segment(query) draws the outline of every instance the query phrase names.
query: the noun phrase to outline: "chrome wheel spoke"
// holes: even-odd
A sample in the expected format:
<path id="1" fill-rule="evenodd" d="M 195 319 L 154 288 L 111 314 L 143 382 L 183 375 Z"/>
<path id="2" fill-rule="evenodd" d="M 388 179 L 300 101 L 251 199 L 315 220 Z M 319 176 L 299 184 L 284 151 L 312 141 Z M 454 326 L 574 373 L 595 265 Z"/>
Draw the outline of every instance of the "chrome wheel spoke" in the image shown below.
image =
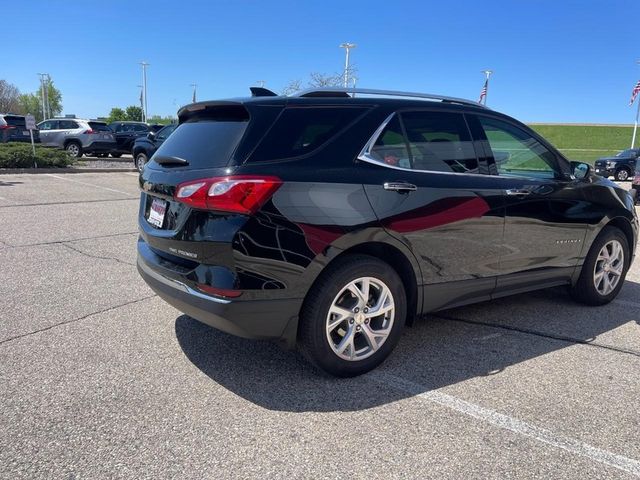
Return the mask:
<path id="1" fill-rule="evenodd" d="M 598 293 L 602 295 L 608 295 L 616 289 L 624 271 L 624 250 L 621 243 L 617 240 L 611 240 L 602 247 L 599 253 L 594 267 L 593 278 L 594 285 Z"/>
<path id="2" fill-rule="evenodd" d="M 361 277 L 350 282 L 342 288 L 335 298 L 328 311 L 326 322 L 326 333 L 329 344 L 334 353 L 344 360 L 357 361 L 368 357 L 375 353 L 387 339 L 394 324 L 395 304 L 391 290 L 379 279 L 372 277 Z M 352 305 L 348 308 L 344 305 Z"/>

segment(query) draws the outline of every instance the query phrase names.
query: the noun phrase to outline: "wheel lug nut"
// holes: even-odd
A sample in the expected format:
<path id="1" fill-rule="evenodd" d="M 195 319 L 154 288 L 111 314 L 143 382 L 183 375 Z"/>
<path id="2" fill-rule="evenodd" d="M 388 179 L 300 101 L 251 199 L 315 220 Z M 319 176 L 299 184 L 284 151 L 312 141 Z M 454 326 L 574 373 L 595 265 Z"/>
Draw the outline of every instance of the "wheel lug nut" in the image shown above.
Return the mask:
<path id="1" fill-rule="evenodd" d="M 359 331 L 361 330 L 361 327 L 360 326 L 356 326 L 356 330 Z"/>
<path id="2" fill-rule="evenodd" d="M 355 323 L 354 322 L 354 319 L 350 319 L 349 322 L 351 324 Z"/>
<path id="3" fill-rule="evenodd" d="M 363 311 L 365 312 L 363 313 L 368 313 L 369 309 L 365 307 Z"/>
<path id="4" fill-rule="evenodd" d="M 354 309 L 354 313 L 358 313 L 359 312 L 359 308 L 357 307 L 355 308 Z"/>
<path id="5" fill-rule="evenodd" d="M 365 322 L 363 323 L 368 324 L 369 323 L 369 319 L 365 319 Z"/>

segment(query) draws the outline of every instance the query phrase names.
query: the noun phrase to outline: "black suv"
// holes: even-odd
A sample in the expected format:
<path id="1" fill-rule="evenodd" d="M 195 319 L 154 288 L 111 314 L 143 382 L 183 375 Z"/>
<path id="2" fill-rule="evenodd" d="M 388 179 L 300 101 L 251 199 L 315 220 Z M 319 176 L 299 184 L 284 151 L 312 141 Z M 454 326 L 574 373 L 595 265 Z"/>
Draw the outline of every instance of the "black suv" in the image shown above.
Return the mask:
<path id="1" fill-rule="evenodd" d="M 136 168 L 141 171 L 151 157 L 159 147 L 169 136 L 173 132 L 177 126 L 177 124 L 169 124 L 171 125 L 164 126 L 155 132 L 153 131 L 149 132 L 145 137 L 138 137 L 135 141 L 131 150 Z"/>
<path id="2" fill-rule="evenodd" d="M 146 136 L 151 130 L 148 124 L 142 122 L 128 121 L 117 121 L 109 124 L 110 129 L 114 132 L 117 144 L 115 149 L 110 152 L 111 156 L 118 159 L 122 154 L 128 154 L 132 152 L 133 144 L 137 138 Z"/>
<path id="3" fill-rule="evenodd" d="M 625 181 L 629 179 L 633 176 L 638 158 L 640 158 L 640 149 L 628 149 L 618 153 L 615 157 L 607 157 L 601 158 L 595 161 L 595 171 L 597 174 L 606 178 L 612 176 L 619 181 Z"/>
<path id="4" fill-rule="evenodd" d="M 635 252 L 639 224 L 630 194 L 610 181 L 591 174 L 589 165 L 567 161 L 555 148 L 522 123 L 470 101 L 447 97 L 358 89 L 316 89 L 290 97 L 272 96 L 194 103 L 179 110 L 179 125 L 140 174 L 141 199 L 139 211 L 138 272 L 164 300 L 192 317 L 228 333 L 250 338 L 277 339 L 292 347 L 298 344 L 315 365 L 336 376 L 354 376 L 374 368 L 388 356 L 398 341 L 404 326 L 423 313 L 551 286 L 568 285 L 576 299 L 590 305 L 606 304 L 618 295 Z"/>
<path id="5" fill-rule="evenodd" d="M 26 128 L 26 117 L 22 115 L 10 114 L 0 114 L 0 143 L 15 142 L 31 142 L 31 137 L 30 133 Z M 33 130 L 34 143 L 40 143 L 39 129 Z"/>

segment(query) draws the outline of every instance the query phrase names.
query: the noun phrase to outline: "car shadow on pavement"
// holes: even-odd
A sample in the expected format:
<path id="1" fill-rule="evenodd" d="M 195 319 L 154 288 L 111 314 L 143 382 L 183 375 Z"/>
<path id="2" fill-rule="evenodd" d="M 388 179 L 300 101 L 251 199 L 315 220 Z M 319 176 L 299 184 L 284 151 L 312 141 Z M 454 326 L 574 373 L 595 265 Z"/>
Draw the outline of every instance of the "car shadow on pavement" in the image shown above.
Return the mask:
<path id="1" fill-rule="evenodd" d="M 297 352 L 285 351 L 275 344 L 238 338 L 213 329 L 185 315 L 176 318 L 175 330 L 178 341 L 188 359 L 214 381 L 239 396 L 257 405 L 271 410 L 295 412 L 355 411 L 383 405 L 415 395 L 414 388 L 410 393 L 393 388 L 379 380 L 386 375 L 399 377 L 426 392 L 480 376 L 498 375 L 510 366 L 580 343 L 590 343 L 599 336 L 629 322 L 629 315 L 618 314 L 629 307 L 614 303 L 604 307 L 588 307 L 575 303 L 563 289 L 549 289 L 436 313 L 418 321 L 413 327 L 406 329 L 399 344 L 389 359 L 374 372 L 352 379 L 331 378 L 317 371 Z M 626 281 L 623 292 L 627 298 L 640 298 L 640 284 Z"/>

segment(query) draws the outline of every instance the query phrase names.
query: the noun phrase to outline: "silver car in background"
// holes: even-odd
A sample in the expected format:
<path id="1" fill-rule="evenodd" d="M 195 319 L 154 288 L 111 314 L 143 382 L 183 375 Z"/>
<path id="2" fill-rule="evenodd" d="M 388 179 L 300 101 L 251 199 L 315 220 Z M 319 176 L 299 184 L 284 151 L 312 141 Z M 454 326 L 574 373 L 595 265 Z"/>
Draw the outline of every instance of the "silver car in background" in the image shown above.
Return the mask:
<path id="1" fill-rule="evenodd" d="M 66 150 L 69 155 L 77 158 L 85 154 L 105 154 L 116 148 L 116 140 L 112 131 L 105 122 L 96 121 L 73 118 L 53 118 L 39 123 L 41 145 L 58 147 Z"/>

